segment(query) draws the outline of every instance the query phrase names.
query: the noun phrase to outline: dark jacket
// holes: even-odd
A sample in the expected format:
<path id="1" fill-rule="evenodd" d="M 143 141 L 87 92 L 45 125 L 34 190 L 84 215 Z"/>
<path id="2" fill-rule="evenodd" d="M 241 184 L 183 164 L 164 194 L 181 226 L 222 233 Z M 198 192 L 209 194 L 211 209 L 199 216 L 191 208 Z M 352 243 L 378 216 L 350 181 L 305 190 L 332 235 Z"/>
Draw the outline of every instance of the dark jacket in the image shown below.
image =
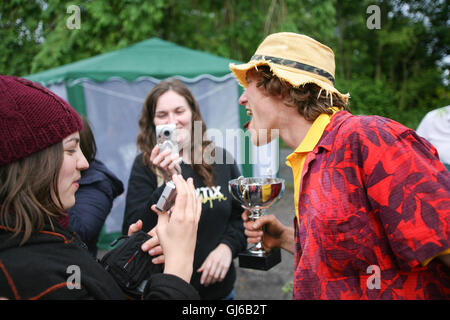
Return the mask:
<path id="1" fill-rule="evenodd" d="M 217 156 L 223 154 L 222 164 L 213 163 L 213 174 L 214 180 L 213 187 L 206 187 L 201 176 L 194 172 L 193 167 L 181 162 L 182 176 L 186 179 L 192 176 L 197 193 L 203 197 L 203 203 L 201 217 L 199 222 L 194 260 L 194 272 L 190 283 L 198 290 L 202 299 L 220 299 L 225 297 L 232 291 L 236 277 L 235 264 L 231 262 L 230 268 L 224 280 L 206 287 L 200 284 L 201 273 L 196 272 L 210 253 L 221 243 L 228 245 L 231 249 L 233 258 L 246 248 L 246 238 L 244 234 L 243 223 L 241 217 L 243 210 L 239 203 L 232 198 L 228 191 L 228 181 L 241 175 L 231 155 L 226 153 L 224 149 L 217 149 Z M 148 231 L 157 224 L 157 215 L 149 208 L 152 204 L 156 203 L 165 185 L 157 187 L 157 178 L 149 168 L 143 165 L 141 153 L 135 158 L 128 184 L 125 213 L 123 227 L 123 232 L 126 233 L 130 224 L 134 223 L 140 218 L 143 222 L 143 230 Z"/>
<path id="2" fill-rule="evenodd" d="M 109 213 L 112 207 L 114 199 L 125 191 L 122 183 L 100 160 L 95 160 L 90 163 L 89 168 L 81 173 L 81 179 L 79 182 L 79 188 L 75 195 L 76 201 L 75 205 L 68 210 L 69 214 L 69 225 L 73 231 L 75 231 L 87 245 L 90 252 L 95 258 L 97 251 L 97 244 L 100 232 Z"/>
<path id="3" fill-rule="evenodd" d="M 42 231 L 34 235 L 23 245 L 19 247 L 21 236 L 11 238 L 12 234 L 6 227 L 0 225 L 0 297 L 5 297 L 9 299 L 125 299 L 125 295 L 109 273 L 90 255 L 85 245 L 76 234 L 68 231 L 54 221 L 55 231 L 47 227 Z M 147 285 L 144 294 L 144 299 L 198 299 L 198 295 L 194 288 L 183 280 L 173 275 L 161 274 L 154 274 Z M 81 283 L 80 287 L 75 286 L 77 277 Z"/>

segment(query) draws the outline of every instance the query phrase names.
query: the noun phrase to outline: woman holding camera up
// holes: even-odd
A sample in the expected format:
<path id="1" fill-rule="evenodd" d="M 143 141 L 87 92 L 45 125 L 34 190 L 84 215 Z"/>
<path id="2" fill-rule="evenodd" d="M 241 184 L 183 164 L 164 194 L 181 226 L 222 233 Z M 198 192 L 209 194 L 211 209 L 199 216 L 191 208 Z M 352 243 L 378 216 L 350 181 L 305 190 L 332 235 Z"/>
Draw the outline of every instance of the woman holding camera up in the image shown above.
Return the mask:
<path id="1" fill-rule="evenodd" d="M 143 221 L 143 231 L 151 230 L 156 224 L 156 214 L 150 210 L 151 205 L 156 204 L 166 184 L 174 173 L 181 173 L 184 178 L 192 177 L 198 195 L 202 197 L 202 216 L 199 223 L 194 261 L 194 270 L 191 283 L 199 292 L 202 299 L 232 299 L 234 295 L 233 287 L 236 277 L 233 259 L 238 253 L 246 248 L 246 240 L 240 215 L 244 211 L 228 192 L 228 181 L 238 177 L 240 173 L 235 163 L 229 164 L 230 155 L 223 150 L 213 146 L 211 141 L 202 140 L 200 144 L 193 139 L 194 127 L 201 128 L 202 138 L 206 130 L 206 126 L 201 116 L 198 104 L 190 91 L 180 80 L 169 78 L 155 85 L 148 95 L 144 104 L 139 122 L 140 130 L 137 140 L 138 146 L 142 152 L 135 158 L 128 184 L 123 230 L 125 232 L 131 224 L 139 219 Z M 179 153 L 169 149 L 161 150 L 157 143 L 156 125 L 175 125 L 176 147 Z M 163 263 L 163 258 L 156 249 L 148 252 L 155 256 L 154 263 Z M 203 157 L 204 153 L 213 155 L 216 161 L 211 165 Z"/>
<path id="2" fill-rule="evenodd" d="M 125 299 L 125 295 L 114 276 L 93 258 L 77 234 L 62 226 L 61 222 L 67 215 L 67 210 L 74 205 L 82 170 L 86 170 L 90 166 L 80 148 L 81 119 L 68 103 L 41 86 L 22 78 L 0 75 L 0 297 L 10 299 Z M 159 215 L 157 226 L 155 230 L 165 256 L 164 272 L 151 275 L 141 297 L 148 299 L 198 299 L 198 293 L 188 282 L 191 278 L 197 228 L 202 205 L 196 197 L 193 182 L 174 175 L 173 179 L 178 191 L 171 217 L 165 214 Z M 139 222 L 130 226 L 129 235 L 140 230 Z"/>

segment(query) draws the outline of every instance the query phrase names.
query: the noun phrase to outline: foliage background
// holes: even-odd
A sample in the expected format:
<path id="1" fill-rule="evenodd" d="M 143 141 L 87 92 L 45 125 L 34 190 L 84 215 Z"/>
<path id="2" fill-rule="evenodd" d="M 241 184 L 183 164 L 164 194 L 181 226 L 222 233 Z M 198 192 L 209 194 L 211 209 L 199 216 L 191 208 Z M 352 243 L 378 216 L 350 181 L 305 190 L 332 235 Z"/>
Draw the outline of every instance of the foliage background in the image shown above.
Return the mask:
<path id="1" fill-rule="evenodd" d="M 0 73 L 23 76 L 120 48 L 154 36 L 191 48 L 246 62 L 265 36 L 273 32 L 286 31 L 304 33 L 331 47 L 336 54 L 336 84 L 340 91 L 351 93 L 351 106 L 353 114 L 376 114 L 392 118 L 414 129 L 427 111 L 450 104 L 449 85 L 449 0 L 363 0 L 359 1 L 341 0 L 255 0 L 251 1 L 231 0 L 113 0 L 105 1 L 95 0 L 78 2 L 58 0 L 13 0 L 0 2 Z M 81 30 L 71 30 L 66 27 L 66 20 L 71 16 L 66 10 L 73 3 L 81 8 Z M 371 14 L 366 12 L 368 6 L 375 4 L 381 9 L 381 28 L 370 30 L 365 23 Z"/>

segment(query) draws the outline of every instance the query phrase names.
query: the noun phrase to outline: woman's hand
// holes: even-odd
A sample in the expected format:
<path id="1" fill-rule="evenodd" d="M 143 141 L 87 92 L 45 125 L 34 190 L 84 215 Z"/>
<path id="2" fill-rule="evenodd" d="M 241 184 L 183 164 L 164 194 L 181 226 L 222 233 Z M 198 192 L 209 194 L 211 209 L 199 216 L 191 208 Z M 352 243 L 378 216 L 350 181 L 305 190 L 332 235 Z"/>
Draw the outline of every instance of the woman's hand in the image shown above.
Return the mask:
<path id="1" fill-rule="evenodd" d="M 193 269 L 194 252 L 196 243 L 198 224 L 200 218 L 202 205 L 201 198 L 196 196 L 192 178 L 185 181 L 181 175 L 175 175 L 171 178 L 176 187 L 177 194 L 171 214 L 157 210 L 154 204 L 151 209 L 158 214 L 158 222 L 155 228 L 157 236 L 160 242 L 164 257 L 165 262 L 164 273 L 176 275 L 189 283 L 192 275 Z"/>
<path id="2" fill-rule="evenodd" d="M 157 144 L 153 149 L 150 155 L 150 162 L 155 166 L 160 169 L 160 171 L 163 175 L 165 182 L 169 182 L 174 174 L 181 174 L 181 169 L 180 165 L 182 158 L 177 155 L 172 154 L 170 149 L 160 152 L 160 148 Z"/>
<path id="3" fill-rule="evenodd" d="M 232 253 L 230 248 L 225 244 L 219 244 L 208 256 L 205 260 L 202 265 L 196 272 L 202 272 L 200 283 L 205 286 L 219 282 L 223 281 L 228 271 L 232 261 Z"/>

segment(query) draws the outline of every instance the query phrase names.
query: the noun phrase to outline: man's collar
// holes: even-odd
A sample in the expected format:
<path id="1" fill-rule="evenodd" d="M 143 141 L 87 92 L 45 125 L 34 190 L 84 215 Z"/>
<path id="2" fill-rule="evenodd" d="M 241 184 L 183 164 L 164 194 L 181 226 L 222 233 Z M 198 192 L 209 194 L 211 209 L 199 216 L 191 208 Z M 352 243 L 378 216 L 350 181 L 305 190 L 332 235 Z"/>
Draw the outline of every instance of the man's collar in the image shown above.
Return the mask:
<path id="1" fill-rule="evenodd" d="M 294 153 L 307 153 L 312 151 L 317 144 L 321 138 L 324 132 L 326 127 L 330 123 L 332 116 L 340 110 L 337 108 L 333 107 L 333 113 L 331 114 L 322 113 L 316 118 L 308 131 L 306 135 L 298 147 L 294 151 Z"/>

